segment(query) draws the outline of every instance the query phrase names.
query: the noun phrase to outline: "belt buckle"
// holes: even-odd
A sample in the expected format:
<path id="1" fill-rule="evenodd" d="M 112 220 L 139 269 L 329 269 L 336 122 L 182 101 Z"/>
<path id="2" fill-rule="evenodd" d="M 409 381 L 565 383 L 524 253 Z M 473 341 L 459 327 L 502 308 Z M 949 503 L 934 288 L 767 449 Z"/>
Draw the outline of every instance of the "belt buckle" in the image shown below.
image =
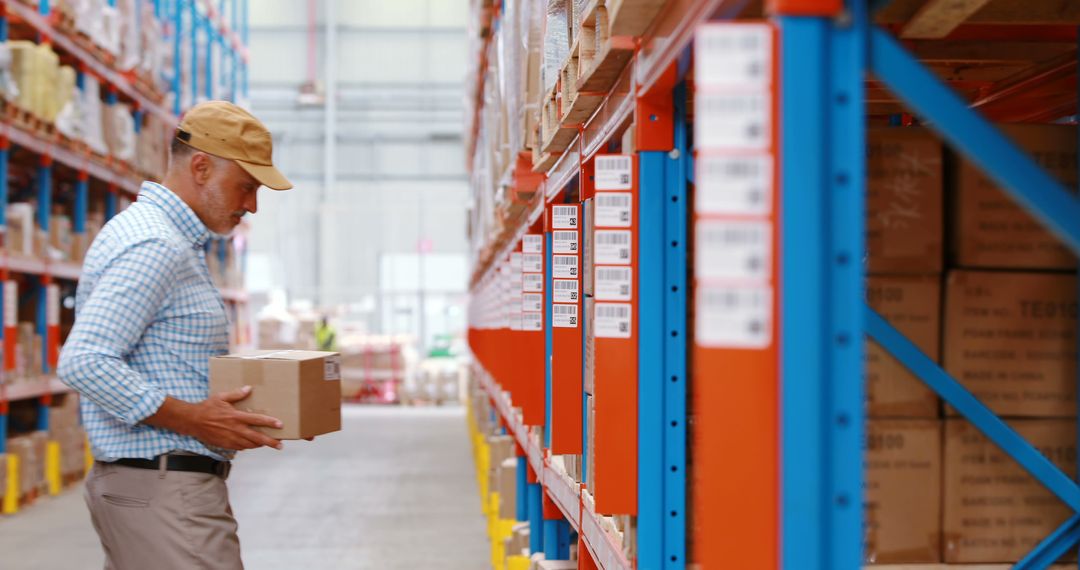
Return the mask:
<path id="1" fill-rule="evenodd" d="M 231 471 L 231 462 L 227 461 L 219 461 L 215 466 L 215 474 L 219 476 L 223 479 L 227 480 Z"/>

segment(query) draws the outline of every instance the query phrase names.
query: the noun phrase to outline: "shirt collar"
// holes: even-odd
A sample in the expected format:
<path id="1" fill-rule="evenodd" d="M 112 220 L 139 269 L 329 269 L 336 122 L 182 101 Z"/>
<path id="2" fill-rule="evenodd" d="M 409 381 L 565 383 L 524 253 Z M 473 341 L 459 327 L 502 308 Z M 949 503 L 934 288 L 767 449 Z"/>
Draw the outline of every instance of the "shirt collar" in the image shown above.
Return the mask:
<path id="1" fill-rule="evenodd" d="M 196 247 L 200 248 L 204 247 L 211 235 L 210 231 L 190 207 L 182 199 L 167 188 L 160 184 L 148 181 L 144 181 L 141 187 L 138 201 L 152 204 L 165 212 L 175 227 Z"/>

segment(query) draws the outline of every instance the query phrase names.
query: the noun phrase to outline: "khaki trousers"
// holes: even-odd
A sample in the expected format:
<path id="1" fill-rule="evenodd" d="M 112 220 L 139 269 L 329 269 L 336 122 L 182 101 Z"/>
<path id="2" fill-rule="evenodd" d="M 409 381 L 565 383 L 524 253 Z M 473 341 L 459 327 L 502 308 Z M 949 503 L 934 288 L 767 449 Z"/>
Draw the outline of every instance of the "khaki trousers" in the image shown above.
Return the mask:
<path id="1" fill-rule="evenodd" d="M 229 502 L 225 481 L 216 475 L 190 472 L 149 470 L 96 462 L 86 481 L 84 495 L 106 556 L 105 570 L 239 570 L 243 569 L 236 523 Z"/>

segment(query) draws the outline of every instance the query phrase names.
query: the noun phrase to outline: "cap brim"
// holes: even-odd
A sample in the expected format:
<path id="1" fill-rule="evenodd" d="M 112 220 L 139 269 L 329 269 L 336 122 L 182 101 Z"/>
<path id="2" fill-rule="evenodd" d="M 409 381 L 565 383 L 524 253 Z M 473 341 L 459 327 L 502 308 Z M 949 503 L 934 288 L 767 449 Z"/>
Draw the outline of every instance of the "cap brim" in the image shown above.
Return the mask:
<path id="1" fill-rule="evenodd" d="M 234 160 L 239 166 L 258 181 L 262 185 L 275 190 L 287 190 L 293 188 L 292 183 L 272 165 L 263 165 L 255 164 L 239 160 Z"/>

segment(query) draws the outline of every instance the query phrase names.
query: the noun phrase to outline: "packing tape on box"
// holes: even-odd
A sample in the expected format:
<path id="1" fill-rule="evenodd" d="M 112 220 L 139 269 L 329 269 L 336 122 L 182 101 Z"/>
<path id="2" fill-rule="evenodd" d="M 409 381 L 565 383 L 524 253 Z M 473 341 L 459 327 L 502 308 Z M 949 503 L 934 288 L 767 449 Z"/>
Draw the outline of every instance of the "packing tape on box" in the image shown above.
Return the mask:
<path id="1" fill-rule="evenodd" d="M 240 356 L 240 358 L 245 359 L 256 359 L 254 360 L 263 359 L 275 358 L 283 354 L 298 352 L 302 352 L 298 350 L 288 349 L 290 350 L 281 350 L 264 354 L 256 355 L 252 355 Z"/>

